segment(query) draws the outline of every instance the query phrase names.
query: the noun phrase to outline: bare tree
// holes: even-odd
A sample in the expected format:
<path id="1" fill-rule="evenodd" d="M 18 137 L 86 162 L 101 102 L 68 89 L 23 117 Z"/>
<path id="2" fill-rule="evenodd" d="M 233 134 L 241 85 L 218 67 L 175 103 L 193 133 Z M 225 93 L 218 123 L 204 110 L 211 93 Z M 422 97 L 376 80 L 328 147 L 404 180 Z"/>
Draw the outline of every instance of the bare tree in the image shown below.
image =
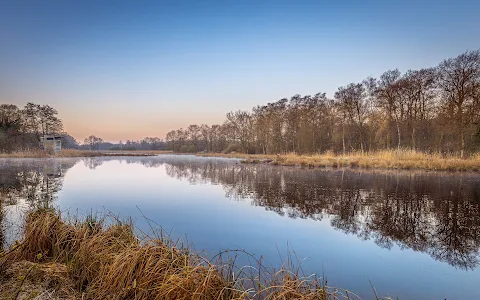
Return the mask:
<path id="1" fill-rule="evenodd" d="M 478 91 L 480 87 L 480 50 L 468 51 L 456 57 L 445 60 L 438 66 L 438 84 L 442 91 L 443 108 L 447 115 L 456 123 L 457 131 L 460 137 L 460 143 L 459 147 L 461 157 L 464 157 L 465 147 L 465 137 L 467 129 L 473 122 L 474 113 L 473 109 L 478 106 Z"/>
<path id="2" fill-rule="evenodd" d="M 338 90 L 335 94 L 335 99 L 338 101 L 340 110 L 344 116 L 348 119 L 352 129 L 358 132 L 360 139 L 360 148 L 362 152 L 364 151 L 363 128 L 363 124 L 366 118 L 367 114 L 368 108 L 366 100 L 365 87 L 360 83 L 356 84 L 352 83 L 344 87 L 339 87 Z M 344 134 L 342 134 L 343 140 L 344 138 Z M 345 152 L 345 146 L 344 149 Z"/>
<path id="3" fill-rule="evenodd" d="M 89 149 L 92 150 L 98 150 L 101 143 L 103 143 L 103 139 L 95 136 L 93 135 L 91 135 L 84 140 L 84 144 L 89 146 Z"/>
<path id="4" fill-rule="evenodd" d="M 401 145 L 400 117 L 399 111 L 401 111 L 400 106 L 401 102 L 400 93 L 400 87 L 398 81 L 400 78 L 400 73 L 398 69 L 387 71 L 381 75 L 376 93 L 378 104 L 384 111 L 388 119 L 389 123 L 394 123 L 396 128 L 397 134 L 397 148 L 400 149 Z M 387 148 L 389 148 L 389 131 L 387 128 Z"/>

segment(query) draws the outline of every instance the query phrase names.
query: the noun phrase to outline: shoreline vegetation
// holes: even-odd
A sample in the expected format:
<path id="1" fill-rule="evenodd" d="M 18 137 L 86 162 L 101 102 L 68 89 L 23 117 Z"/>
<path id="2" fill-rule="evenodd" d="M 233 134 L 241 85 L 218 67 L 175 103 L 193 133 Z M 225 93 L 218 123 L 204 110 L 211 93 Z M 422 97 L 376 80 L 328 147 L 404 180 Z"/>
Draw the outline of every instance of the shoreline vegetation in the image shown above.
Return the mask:
<path id="1" fill-rule="evenodd" d="M 274 165 L 289 166 L 297 166 L 309 168 L 342 168 L 346 167 L 351 168 L 376 169 L 420 170 L 433 171 L 463 171 L 480 172 L 480 153 L 471 156 L 463 159 L 457 156 L 451 156 L 439 154 L 428 154 L 411 150 L 392 150 L 390 151 L 380 151 L 368 153 L 355 152 L 344 154 L 336 154 L 329 152 L 323 154 L 299 155 L 294 153 L 271 155 L 254 154 L 232 153 L 227 154 L 223 153 L 200 153 L 196 156 L 237 158 L 242 159 L 242 163 L 250 164 L 265 163 Z"/>
<path id="2" fill-rule="evenodd" d="M 83 219 L 62 217 L 59 212 L 48 208 L 39 208 L 30 212 L 25 219 L 24 237 L 21 242 L 17 242 L 8 250 L 0 254 L 0 299 L 44 299 L 41 295 L 56 299 L 271 299 L 361 299 L 352 292 L 330 287 L 320 277 L 302 275 L 301 268 L 295 268 L 291 262 L 287 262 L 281 269 L 275 271 L 264 267 L 259 261 L 257 266 L 238 266 L 227 252 L 220 253 L 214 260 L 208 260 L 202 257 L 189 248 L 174 242 L 161 233 L 157 233 L 152 237 L 139 238 L 131 221 L 123 222 L 113 216 L 98 217 L 92 214 Z"/>
<path id="3" fill-rule="evenodd" d="M 137 150 L 133 151 L 125 150 L 86 150 L 68 149 L 64 149 L 59 152 L 55 154 L 51 154 L 43 150 L 35 149 L 36 150 L 17 151 L 9 153 L 0 153 L 0 158 L 50 158 L 73 157 L 91 157 L 114 156 L 154 156 L 160 154 L 166 154 L 171 153 L 171 151 L 155 150 Z"/>
<path id="4" fill-rule="evenodd" d="M 146 151 L 123 151 L 85 150 L 65 149 L 54 155 L 41 150 L 21 151 L 9 153 L 0 153 L 0 158 L 50 158 L 73 157 L 105 157 L 128 156 L 138 157 L 149 156 L 154 156 L 162 154 L 179 155 L 195 155 L 201 157 L 215 157 L 234 158 L 241 159 L 241 162 L 247 164 L 259 164 L 259 163 L 283 166 L 296 166 L 304 168 L 350 168 L 396 170 L 414 170 L 437 171 L 460 172 L 480 172 L 480 153 L 474 154 L 464 158 L 453 155 L 446 155 L 438 153 L 430 154 L 407 149 L 401 150 L 392 150 L 378 151 L 366 153 L 357 152 L 347 153 L 345 155 L 328 152 L 321 154 L 304 154 L 300 155 L 294 153 L 266 155 L 262 154 L 226 153 L 213 153 L 207 152 L 193 153 L 175 153 L 171 151 L 156 150 Z"/>

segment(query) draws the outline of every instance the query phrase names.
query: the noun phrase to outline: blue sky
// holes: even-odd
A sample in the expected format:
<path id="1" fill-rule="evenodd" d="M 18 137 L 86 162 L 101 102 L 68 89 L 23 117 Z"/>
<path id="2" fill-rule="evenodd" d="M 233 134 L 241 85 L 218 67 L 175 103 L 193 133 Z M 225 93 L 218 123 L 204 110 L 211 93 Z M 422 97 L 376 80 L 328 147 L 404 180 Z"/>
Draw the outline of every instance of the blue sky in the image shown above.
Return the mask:
<path id="1" fill-rule="evenodd" d="M 0 1 L 0 103 L 14 103 L 22 107 L 27 101 L 52 105 L 59 110 L 67 131 L 80 140 L 91 134 L 113 141 L 155 136 L 163 137 L 170 130 L 196 123 L 220 123 L 228 111 L 244 109 L 294 95 L 326 92 L 330 97 L 338 87 L 371 76 L 377 77 L 387 69 L 398 68 L 402 71 L 433 66 L 446 58 L 455 56 L 465 51 L 480 48 L 480 1 L 212 1 L 5 1 Z"/>

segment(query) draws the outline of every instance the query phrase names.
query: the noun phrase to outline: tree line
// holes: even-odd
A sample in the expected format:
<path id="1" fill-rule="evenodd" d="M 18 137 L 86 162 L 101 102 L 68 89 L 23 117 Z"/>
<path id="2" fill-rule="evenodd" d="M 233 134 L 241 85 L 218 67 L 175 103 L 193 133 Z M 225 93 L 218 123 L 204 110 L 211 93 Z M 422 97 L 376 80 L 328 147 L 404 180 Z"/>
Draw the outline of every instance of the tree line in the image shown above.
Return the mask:
<path id="1" fill-rule="evenodd" d="M 38 148 L 40 137 L 47 134 L 57 134 L 63 132 L 63 125 L 62 120 L 58 117 L 58 113 L 56 109 L 48 105 L 40 105 L 28 102 L 23 109 L 11 104 L 0 104 L 0 152 L 10 152 L 16 150 L 20 150 Z"/>
<path id="2" fill-rule="evenodd" d="M 236 152 L 271 154 L 294 152 L 299 154 L 332 151 L 338 153 L 345 153 L 353 151 L 369 151 L 397 149 L 411 149 L 419 151 L 456 154 L 463 157 L 480 149 L 480 49 L 466 52 L 454 58 L 446 59 L 434 67 L 417 70 L 409 70 L 403 74 L 397 69 L 386 71 L 377 78 L 368 77 L 361 82 L 352 83 L 339 87 L 332 98 L 327 97 L 325 93 L 304 96 L 298 95 L 255 107 L 250 111 L 236 111 L 228 113 L 223 124 L 217 125 L 191 125 L 184 129 L 173 130 L 167 133 L 166 139 L 169 149 L 178 152 L 196 152 L 200 151 L 219 152 Z"/>
<path id="3" fill-rule="evenodd" d="M 125 143 L 121 141 L 117 143 L 113 143 L 104 141 L 103 139 L 93 135 L 91 135 L 85 139 L 83 145 L 78 145 L 77 149 L 92 150 L 123 150 L 127 151 L 138 150 L 163 150 L 167 148 L 165 142 L 161 139 L 157 137 L 147 137 L 137 141 L 127 140 Z"/>
<path id="4" fill-rule="evenodd" d="M 162 139 L 155 137 L 147 137 L 138 141 L 130 141 L 115 143 L 106 142 L 101 138 L 92 135 L 85 139 L 82 145 L 74 138 L 63 131 L 63 124 L 56 109 L 48 105 L 40 105 L 28 102 L 22 109 L 12 104 L 0 104 L 0 152 L 9 152 L 22 150 L 39 149 L 40 138 L 45 135 L 55 134 L 62 137 L 62 148 L 67 148 L 89 150 L 159 150 L 166 149 L 166 144 Z"/>

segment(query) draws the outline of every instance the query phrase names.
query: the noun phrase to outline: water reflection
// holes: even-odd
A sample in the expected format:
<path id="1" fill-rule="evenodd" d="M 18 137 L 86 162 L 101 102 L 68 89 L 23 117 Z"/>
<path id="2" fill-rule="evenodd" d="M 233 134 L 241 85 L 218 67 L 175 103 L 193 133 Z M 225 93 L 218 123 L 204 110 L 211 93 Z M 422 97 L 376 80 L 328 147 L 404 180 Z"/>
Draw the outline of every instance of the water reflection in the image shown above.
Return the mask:
<path id="1" fill-rule="evenodd" d="M 58 192 L 62 189 L 63 180 L 67 170 L 74 166 L 77 160 L 73 159 L 61 160 L 34 160 L 27 159 L 23 160 L 2 161 L 0 164 L 0 227 L 0 245 L 6 246 L 18 237 L 22 213 L 28 209 L 40 206 L 47 207 L 53 204 L 57 197 Z"/>
<path id="2" fill-rule="evenodd" d="M 82 159 L 85 166 L 92 170 L 94 170 L 98 167 L 102 165 L 104 162 L 104 160 L 101 160 L 97 158 L 93 157 L 87 157 L 89 158 L 84 158 Z"/>
<path id="3" fill-rule="evenodd" d="M 82 163 L 90 169 L 103 168 L 103 163 L 114 161 L 129 164 L 141 164 L 148 168 L 164 167 L 166 175 L 195 184 L 205 183 L 223 186 L 227 198 L 239 201 L 248 201 L 252 204 L 286 217 L 319 220 L 328 219 L 333 228 L 363 240 L 372 240 L 380 247 L 390 249 L 394 246 L 426 253 L 436 260 L 444 262 L 461 269 L 473 269 L 479 265 L 480 233 L 480 176 L 464 174 L 460 175 L 417 173 L 368 172 L 307 170 L 259 165 L 244 165 L 232 160 L 220 159 L 204 159 L 176 156 L 127 158 L 91 158 L 81 159 Z M 17 204 L 33 207 L 39 204 L 48 205 L 54 202 L 60 190 L 66 173 L 80 159 L 61 159 L 57 160 L 22 160 L 0 163 L 0 202 L 4 206 L 0 217 L 4 217 L 7 206 Z M 4 234 L 0 234 L 0 242 L 4 243 Z"/>
<path id="4" fill-rule="evenodd" d="M 0 196 L 3 201 L 4 205 L 15 205 L 22 200 L 31 207 L 41 204 L 49 205 L 56 199 L 57 192 L 61 190 L 63 181 L 66 171 L 75 165 L 76 160 L 59 160 L 37 161 L 33 160 L 24 162 L 17 161 L 16 163 L 0 164 Z"/>
<path id="5" fill-rule="evenodd" d="M 328 216 L 331 220 L 331 226 L 348 234 L 352 234 L 363 240 L 373 239 L 378 246 L 389 249 L 396 245 L 404 249 L 408 248 L 429 254 L 434 260 L 442 261 L 461 269 L 474 269 L 479 263 L 480 235 L 480 184 L 479 177 L 475 175 L 438 175 L 422 173 L 372 173 L 345 171 L 298 170 L 290 168 L 279 168 L 264 166 L 249 166 L 208 161 L 195 164 L 178 162 L 168 162 L 165 167 L 168 175 L 180 179 L 187 180 L 192 183 L 207 182 L 224 185 L 226 192 L 226 196 L 237 200 L 249 198 L 255 205 L 291 218 L 308 218 L 320 220 Z"/>

